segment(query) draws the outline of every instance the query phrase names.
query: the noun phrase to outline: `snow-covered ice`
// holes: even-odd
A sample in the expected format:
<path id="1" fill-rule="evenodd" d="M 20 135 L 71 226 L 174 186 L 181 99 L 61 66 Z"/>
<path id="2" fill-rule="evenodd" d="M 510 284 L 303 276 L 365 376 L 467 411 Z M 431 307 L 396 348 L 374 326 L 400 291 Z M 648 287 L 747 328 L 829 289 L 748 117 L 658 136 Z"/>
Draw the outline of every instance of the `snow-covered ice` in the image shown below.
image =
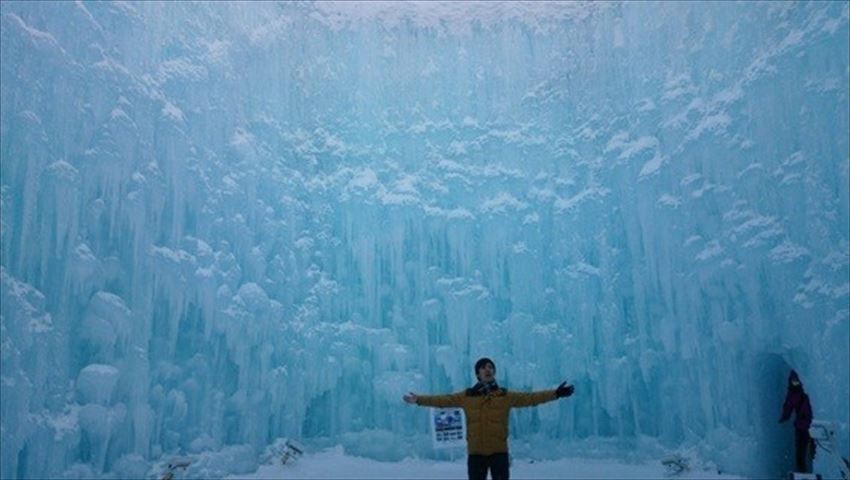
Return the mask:
<path id="1" fill-rule="evenodd" d="M 467 479 L 466 458 L 450 461 L 436 461 L 407 458 L 399 462 L 381 462 L 361 457 L 346 455 L 340 447 L 302 456 L 294 463 L 283 465 L 261 465 L 254 474 L 246 475 L 234 475 L 226 478 L 234 479 L 310 478 L 315 479 L 336 479 L 340 478 L 361 479 Z M 626 480 L 671 478 L 682 479 L 739 479 L 744 477 L 719 473 L 715 470 L 700 468 L 690 468 L 674 475 L 670 474 L 660 462 L 653 464 L 630 464 L 609 460 L 578 458 L 567 458 L 558 460 L 531 461 L 527 460 L 512 460 L 511 479 L 615 479 Z"/>

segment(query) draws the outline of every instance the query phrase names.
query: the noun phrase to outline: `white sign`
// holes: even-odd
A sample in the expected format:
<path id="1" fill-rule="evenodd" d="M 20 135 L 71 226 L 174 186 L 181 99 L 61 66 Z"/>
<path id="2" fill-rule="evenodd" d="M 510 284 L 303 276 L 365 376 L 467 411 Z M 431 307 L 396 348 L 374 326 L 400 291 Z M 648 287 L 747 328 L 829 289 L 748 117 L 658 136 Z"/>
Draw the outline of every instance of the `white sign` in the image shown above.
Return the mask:
<path id="1" fill-rule="evenodd" d="M 462 408 L 431 408 L 431 421 L 432 441 L 435 448 L 440 448 L 463 447 L 466 445 L 466 419 Z"/>

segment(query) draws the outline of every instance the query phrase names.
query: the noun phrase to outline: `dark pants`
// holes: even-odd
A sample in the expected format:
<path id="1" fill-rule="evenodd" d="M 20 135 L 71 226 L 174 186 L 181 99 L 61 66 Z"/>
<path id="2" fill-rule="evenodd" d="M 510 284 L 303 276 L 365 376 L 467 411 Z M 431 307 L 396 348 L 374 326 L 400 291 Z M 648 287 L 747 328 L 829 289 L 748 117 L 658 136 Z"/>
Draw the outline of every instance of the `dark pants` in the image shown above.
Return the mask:
<path id="1" fill-rule="evenodd" d="M 807 431 L 802 431 L 795 428 L 795 471 L 802 473 L 811 473 L 810 462 L 810 450 L 811 438 Z"/>
<path id="2" fill-rule="evenodd" d="M 490 455 L 478 455 L 470 454 L 468 457 L 468 476 L 470 480 L 485 480 L 489 469 L 493 480 L 509 480 L 509 462 L 508 453 L 498 453 Z"/>

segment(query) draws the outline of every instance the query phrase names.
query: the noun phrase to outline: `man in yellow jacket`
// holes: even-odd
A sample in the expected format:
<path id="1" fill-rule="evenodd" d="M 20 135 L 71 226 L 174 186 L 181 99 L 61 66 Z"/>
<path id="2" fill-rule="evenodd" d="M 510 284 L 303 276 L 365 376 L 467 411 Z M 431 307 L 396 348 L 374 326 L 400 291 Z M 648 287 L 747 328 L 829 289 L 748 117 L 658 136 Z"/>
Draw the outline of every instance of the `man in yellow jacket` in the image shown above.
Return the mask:
<path id="1" fill-rule="evenodd" d="M 480 358 L 475 365 L 475 371 L 478 382 L 472 387 L 463 391 L 447 395 L 428 396 L 409 393 L 402 398 L 406 403 L 440 408 L 459 407 L 463 408 L 467 421 L 468 475 L 470 480 L 485 480 L 489 469 L 494 480 L 509 480 L 508 437 L 508 416 L 511 408 L 534 406 L 560 398 L 572 396 L 575 387 L 564 382 L 555 389 L 528 393 L 510 392 L 498 386 L 495 380 L 495 363 L 488 358 Z"/>

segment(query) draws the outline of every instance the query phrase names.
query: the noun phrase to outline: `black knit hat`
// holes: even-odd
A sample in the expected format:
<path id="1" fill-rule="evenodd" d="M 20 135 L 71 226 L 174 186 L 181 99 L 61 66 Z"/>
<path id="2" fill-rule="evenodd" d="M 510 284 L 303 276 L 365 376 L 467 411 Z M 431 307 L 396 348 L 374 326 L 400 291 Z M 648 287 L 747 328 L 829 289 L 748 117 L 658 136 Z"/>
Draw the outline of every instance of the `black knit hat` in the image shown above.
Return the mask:
<path id="1" fill-rule="evenodd" d="M 495 363 L 490 359 L 486 357 L 481 357 L 475 364 L 474 372 L 477 376 L 479 370 L 483 368 L 488 363 L 492 365 L 494 370 L 495 370 Z"/>

